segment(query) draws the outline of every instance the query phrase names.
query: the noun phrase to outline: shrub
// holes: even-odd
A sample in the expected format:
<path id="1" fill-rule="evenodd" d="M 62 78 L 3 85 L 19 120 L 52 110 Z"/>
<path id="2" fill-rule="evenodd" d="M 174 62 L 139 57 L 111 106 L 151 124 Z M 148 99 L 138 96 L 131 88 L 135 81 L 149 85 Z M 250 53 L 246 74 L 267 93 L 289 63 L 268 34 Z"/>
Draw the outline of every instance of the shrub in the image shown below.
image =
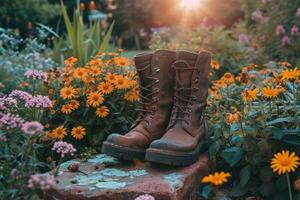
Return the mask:
<path id="1" fill-rule="evenodd" d="M 209 146 L 209 152 L 212 157 L 217 163 L 217 168 L 223 171 L 227 171 L 232 174 L 233 184 L 230 190 L 229 196 L 235 197 L 248 196 L 260 196 L 267 199 L 286 199 L 288 196 L 285 177 L 280 176 L 273 174 L 270 166 L 270 162 L 273 154 L 281 150 L 289 150 L 300 154 L 300 132 L 299 128 L 300 116 L 299 94 L 300 72 L 297 68 L 293 69 L 290 63 L 285 62 L 279 63 L 271 62 L 263 66 L 252 64 L 244 67 L 241 73 L 236 77 L 230 73 L 226 73 L 218 80 L 213 81 L 213 85 L 209 92 L 207 115 L 209 119 L 209 130 L 210 136 L 207 142 Z M 291 174 L 293 182 L 300 175 L 299 172 Z"/>

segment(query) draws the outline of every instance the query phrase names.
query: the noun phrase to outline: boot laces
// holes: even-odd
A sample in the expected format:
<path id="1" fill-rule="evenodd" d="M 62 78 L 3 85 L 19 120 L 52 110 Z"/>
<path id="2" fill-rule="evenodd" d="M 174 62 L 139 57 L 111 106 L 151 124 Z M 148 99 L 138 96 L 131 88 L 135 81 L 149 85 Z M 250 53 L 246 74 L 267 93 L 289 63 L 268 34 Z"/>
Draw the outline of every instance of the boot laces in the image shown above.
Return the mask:
<path id="1" fill-rule="evenodd" d="M 189 117 L 192 111 L 192 105 L 195 100 L 196 102 L 196 96 L 192 95 L 192 91 L 196 91 L 199 89 L 196 87 L 192 87 L 193 83 L 191 83 L 191 87 L 184 87 L 180 80 L 178 76 L 178 71 L 176 74 L 176 80 L 175 80 L 177 85 L 175 88 L 174 103 L 173 107 L 177 109 L 173 110 L 171 123 L 173 124 L 177 121 L 182 121 L 188 124 L 189 124 L 189 122 L 186 118 L 187 115 Z M 185 67 L 178 67 L 174 66 L 174 67 L 176 71 L 181 70 L 197 70 L 197 68 Z M 195 82 L 199 81 L 196 78 Z"/>
<path id="2" fill-rule="evenodd" d="M 137 124 L 142 121 L 144 121 L 148 123 L 149 125 L 149 121 L 144 117 L 147 116 L 149 113 L 151 119 L 153 114 L 156 109 L 155 103 L 158 101 L 158 98 L 156 97 L 159 91 L 159 88 L 153 89 L 153 85 L 154 86 L 159 83 L 159 79 L 156 76 L 157 72 L 158 74 L 160 70 L 159 68 L 154 68 L 154 72 L 153 73 L 146 77 L 151 80 L 152 80 L 148 85 L 142 86 L 141 84 L 139 85 L 140 91 L 140 101 L 141 107 L 138 109 L 135 110 L 140 112 L 138 119 L 135 122 L 135 124 Z M 137 71 L 143 71 L 150 67 L 150 65 L 147 65 L 147 66 L 141 69 L 137 69 Z M 147 95 L 143 95 L 143 91 L 142 93 L 143 90 L 146 94 Z"/>

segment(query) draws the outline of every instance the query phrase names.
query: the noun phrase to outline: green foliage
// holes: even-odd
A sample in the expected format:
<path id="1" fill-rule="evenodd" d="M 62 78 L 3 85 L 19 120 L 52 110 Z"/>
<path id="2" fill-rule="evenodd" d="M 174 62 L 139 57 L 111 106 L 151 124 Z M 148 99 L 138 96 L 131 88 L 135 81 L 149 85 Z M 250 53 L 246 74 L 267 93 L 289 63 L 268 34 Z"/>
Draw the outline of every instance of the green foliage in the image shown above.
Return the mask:
<path id="1" fill-rule="evenodd" d="M 75 10 L 72 21 L 69 17 L 66 9 L 63 3 L 61 1 L 61 9 L 65 24 L 67 32 L 67 44 L 62 37 L 55 39 L 53 50 L 53 57 L 56 62 L 62 63 L 63 59 L 61 53 L 62 50 L 65 50 L 65 54 L 66 58 L 73 56 L 79 59 L 80 66 L 83 66 L 88 60 L 91 56 L 95 56 L 97 52 L 101 51 L 103 52 L 107 49 L 112 32 L 113 27 L 114 23 L 111 24 L 105 36 L 101 39 L 100 21 L 91 22 L 87 31 L 84 30 L 84 26 L 82 17 L 79 8 Z"/>

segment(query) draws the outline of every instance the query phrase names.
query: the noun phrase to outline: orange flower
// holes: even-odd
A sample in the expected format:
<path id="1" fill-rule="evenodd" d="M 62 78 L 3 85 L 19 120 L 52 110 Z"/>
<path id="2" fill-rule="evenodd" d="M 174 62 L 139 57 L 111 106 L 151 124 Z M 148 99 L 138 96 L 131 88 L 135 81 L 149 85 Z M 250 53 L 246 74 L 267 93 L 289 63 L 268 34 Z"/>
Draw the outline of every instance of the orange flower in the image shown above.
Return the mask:
<path id="1" fill-rule="evenodd" d="M 84 127 L 80 126 L 76 127 L 74 127 L 71 132 L 71 136 L 75 138 L 76 140 L 80 140 L 83 139 L 86 134 L 86 129 Z"/>
<path id="2" fill-rule="evenodd" d="M 229 126 L 230 125 L 236 123 L 238 123 L 240 119 L 240 115 L 237 111 L 236 113 L 226 113 L 226 118 L 225 116 L 226 122 Z"/>
<path id="3" fill-rule="evenodd" d="M 120 75 L 116 76 L 116 79 L 114 83 L 116 88 L 119 89 L 128 89 L 130 86 L 130 82 L 127 77 L 121 76 L 123 75 Z"/>
<path id="4" fill-rule="evenodd" d="M 124 99 L 128 101 L 133 102 L 138 101 L 139 97 L 139 93 L 138 89 L 133 89 L 133 90 L 129 92 L 124 94 Z"/>
<path id="5" fill-rule="evenodd" d="M 74 98 L 75 97 L 77 93 L 75 89 L 71 86 L 67 87 L 65 87 L 60 90 L 60 97 L 65 100 L 66 99 Z"/>
<path id="6" fill-rule="evenodd" d="M 84 68 L 78 68 L 74 70 L 73 74 L 75 78 L 80 79 L 82 80 L 87 73 L 86 69 Z"/>
<path id="7" fill-rule="evenodd" d="M 118 65 L 124 67 L 128 67 L 130 63 L 129 61 L 130 60 L 124 57 L 116 57 L 118 58 L 114 58 L 114 62 Z"/>
<path id="8" fill-rule="evenodd" d="M 111 83 L 107 82 L 101 82 L 98 87 L 98 89 L 100 92 L 100 93 L 104 94 L 108 94 L 112 92 L 113 90 L 113 85 Z"/>
<path id="9" fill-rule="evenodd" d="M 103 65 L 103 61 L 100 59 L 97 58 L 93 59 L 88 63 L 92 66 L 100 67 L 98 66 Z"/>
<path id="10" fill-rule="evenodd" d="M 217 60 L 212 59 L 211 62 L 211 67 L 214 69 L 218 70 L 220 67 L 219 62 L 218 64 Z"/>
<path id="11" fill-rule="evenodd" d="M 93 66 L 90 68 L 90 72 L 91 71 L 93 76 L 96 76 L 100 74 L 101 72 L 101 71 L 97 66 Z"/>
<path id="12" fill-rule="evenodd" d="M 225 73 L 221 79 L 227 84 L 229 85 L 234 83 L 235 80 L 233 75 L 231 73 L 227 72 L 228 73 Z"/>
<path id="13" fill-rule="evenodd" d="M 105 106 L 101 106 L 100 108 L 97 108 L 96 113 L 97 116 L 102 118 L 106 117 L 109 113 L 109 109 Z"/>
<path id="14" fill-rule="evenodd" d="M 242 92 L 242 97 L 244 101 L 253 101 L 257 99 L 257 94 L 258 90 L 256 88 L 251 90 L 246 90 Z"/>
<path id="15" fill-rule="evenodd" d="M 65 114 L 69 114 L 72 113 L 73 109 L 71 105 L 69 104 L 65 104 L 67 105 L 63 105 L 61 109 L 61 112 Z"/>
<path id="16" fill-rule="evenodd" d="M 74 111 L 75 110 L 78 109 L 80 105 L 79 101 L 75 100 L 71 100 L 70 105 Z"/>
<path id="17" fill-rule="evenodd" d="M 295 80 L 299 78 L 300 74 L 300 69 L 299 71 L 296 67 L 295 69 L 293 69 L 287 70 L 289 69 L 283 70 L 282 75 L 283 80 L 295 81 Z"/>
<path id="18" fill-rule="evenodd" d="M 278 96 L 279 94 L 279 90 L 273 87 L 264 87 L 262 91 L 264 97 L 269 98 L 274 98 Z"/>
<path id="19" fill-rule="evenodd" d="M 67 58 L 69 59 L 64 60 L 64 64 L 68 66 L 71 66 L 75 64 L 78 60 L 78 59 L 72 56 L 72 57 Z"/>
<path id="20" fill-rule="evenodd" d="M 62 126 L 57 127 L 56 129 L 52 130 L 50 135 L 55 138 L 61 140 L 67 135 L 66 129 Z"/>
<path id="21" fill-rule="evenodd" d="M 89 106 L 96 107 L 102 104 L 104 100 L 103 96 L 99 93 L 95 92 L 91 92 L 88 96 L 87 98 L 87 102 Z"/>
<path id="22" fill-rule="evenodd" d="M 108 72 L 105 77 L 105 81 L 106 80 L 111 83 L 113 83 L 116 79 L 116 75 L 110 72 Z"/>

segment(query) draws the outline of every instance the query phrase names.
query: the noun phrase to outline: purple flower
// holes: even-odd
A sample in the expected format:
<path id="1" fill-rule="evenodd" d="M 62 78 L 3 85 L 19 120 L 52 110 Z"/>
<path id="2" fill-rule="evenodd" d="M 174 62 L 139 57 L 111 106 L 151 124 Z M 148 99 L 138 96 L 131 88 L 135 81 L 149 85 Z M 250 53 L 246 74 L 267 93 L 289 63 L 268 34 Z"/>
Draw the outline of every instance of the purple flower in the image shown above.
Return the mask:
<path id="1" fill-rule="evenodd" d="M 268 20 L 264 15 L 263 17 L 263 13 L 259 10 L 257 10 L 253 12 L 251 16 L 251 19 L 256 22 L 262 23 L 266 23 Z"/>
<path id="2" fill-rule="evenodd" d="M 299 36 L 299 30 L 297 26 L 295 25 L 294 25 L 291 30 L 291 35 L 296 37 Z"/>
<path id="3" fill-rule="evenodd" d="M 23 124 L 21 129 L 25 134 L 32 135 L 40 134 L 43 130 L 43 128 L 44 128 L 42 124 L 36 121 L 31 121 L 33 122 L 26 122 Z"/>
<path id="4" fill-rule="evenodd" d="M 278 24 L 276 27 L 276 34 L 277 36 L 284 35 L 285 34 L 285 30 L 283 25 L 282 24 Z"/>
<path id="5" fill-rule="evenodd" d="M 13 90 L 9 95 L 9 97 L 16 98 L 18 98 L 26 102 L 30 100 L 32 97 L 32 95 L 24 91 L 18 90 Z"/>
<path id="6" fill-rule="evenodd" d="M 52 148 L 52 150 L 57 152 L 57 153 L 61 155 L 62 158 L 66 156 L 64 155 L 69 155 L 73 156 L 76 151 L 77 151 L 73 146 L 73 145 L 66 142 L 60 141 L 56 142 L 55 142 Z"/>
<path id="7" fill-rule="evenodd" d="M 23 119 L 18 116 L 20 115 L 16 115 L 9 113 L 5 114 L 0 112 L 0 128 L 10 129 L 12 128 L 21 127 L 24 122 L 24 120 Z"/>
<path id="8" fill-rule="evenodd" d="M 242 33 L 239 35 L 239 42 L 243 44 L 248 44 L 249 42 L 248 36 L 246 34 Z"/>
<path id="9" fill-rule="evenodd" d="M 297 18 L 300 18 L 300 6 L 297 10 L 296 14 Z"/>
<path id="10" fill-rule="evenodd" d="M 50 175 L 45 176 L 45 175 L 38 174 L 35 174 L 31 175 L 28 181 L 28 183 L 27 187 L 30 189 L 42 189 L 40 190 L 44 191 L 48 190 L 52 188 L 56 185 L 56 182 L 54 176 Z"/>
<path id="11" fill-rule="evenodd" d="M 30 99 L 25 102 L 25 106 L 28 108 L 41 108 L 43 109 L 51 107 L 51 101 L 48 96 L 36 95 L 38 96 L 34 96 Z"/>
<path id="12" fill-rule="evenodd" d="M 47 73 L 44 72 L 40 70 L 28 70 L 24 75 L 25 77 L 30 78 L 34 80 L 41 80 L 46 81 L 47 79 Z"/>
<path id="13" fill-rule="evenodd" d="M 7 141 L 7 140 L 6 136 L 2 135 L 0 135 L 0 143 Z"/>
<path id="14" fill-rule="evenodd" d="M 282 45 L 285 46 L 290 44 L 291 43 L 290 39 L 286 34 L 282 39 Z"/>
<path id="15" fill-rule="evenodd" d="M 155 200 L 155 199 L 152 195 L 144 194 L 145 195 L 141 195 L 135 198 L 135 200 Z"/>

